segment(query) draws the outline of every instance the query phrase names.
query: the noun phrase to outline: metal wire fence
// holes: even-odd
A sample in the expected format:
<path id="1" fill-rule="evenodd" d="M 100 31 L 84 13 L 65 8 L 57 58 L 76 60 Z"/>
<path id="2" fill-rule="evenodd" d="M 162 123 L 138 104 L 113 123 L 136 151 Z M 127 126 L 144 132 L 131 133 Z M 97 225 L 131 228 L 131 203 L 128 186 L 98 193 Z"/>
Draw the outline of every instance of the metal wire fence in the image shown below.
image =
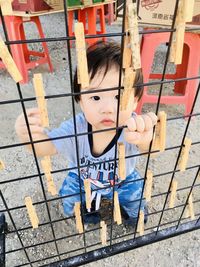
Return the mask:
<path id="1" fill-rule="evenodd" d="M 63 223 L 69 226 L 74 223 L 74 216 L 68 217 L 56 217 L 52 212 L 52 207 L 63 198 L 59 196 L 51 197 L 46 193 L 44 174 L 41 170 L 35 149 L 35 144 L 48 140 L 33 141 L 26 111 L 26 104 L 36 100 L 36 97 L 24 97 L 21 89 L 21 85 L 17 82 L 16 87 L 18 94 L 18 98 L 2 101 L 0 99 L 0 106 L 11 106 L 15 104 L 20 104 L 25 117 L 27 127 L 29 132 L 30 142 L 22 143 L 11 143 L 7 145 L 1 144 L 0 151 L 11 151 L 28 144 L 30 144 L 32 148 L 34 159 L 34 163 L 36 167 L 33 173 L 29 175 L 19 177 L 9 178 L 9 173 L 5 178 L 0 181 L 1 190 L 0 191 L 1 206 L 0 229 L 0 266 L 4 266 L 6 261 L 10 257 L 16 257 L 16 261 L 15 266 L 78 266 L 136 248 L 195 230 L 200 228 L 199 189 L 200 184 L 198 179 L 200 166 L 198 161 L 188 166 L 185 171 L 189 177 L 187 183 L 181 183 L 181 178 L 177 191 L 179 197 L 174 208 L 169 208 L 168 203 L 172 184 L 175 179 L 176 175 L 180 174 L 178 164 L 184 144 L 185 137 L 187 136 L 189 127 L 192 123 L 200 114 L 196 105 L 200 86 L 194 88 L 196 94 L 190 114 L 186 116 L 179 115 L 167 119 L 167 124 L 180 120 L 184 120 L 185 125 L 179 145 L 167 146 L 164 153 L 172 153 L 174 166 L 170 169 L 153 175 L 154 183 L 165 180 L 164 186 L 160 192 L 153 189 L 151 202 L 160 203 L 150 210 L 148 215 L 149 221 L 145 226 L 145 231 L 143 236 L 139 235 L 136 229 L 116 234 L 116 224 L 114 223 L 112 211 L 110 216 L 107 222 L 108 232 L 107 245 L 102 247 L 99 236 L 100 226 L 95 226 L 91 228 L 84 227 L 83 233 L 79 234 L 75 231 L 66 231 L 63 235 L 59 235 L 58 231 Z M 39 223 L 39 228 L 33 231 L 26 213 L 26 206 L 18 203 L 14 201 L 10 203 L 8 199 L 4 196 L 4 189 L 19 183 L 25 185 L 38 178 L 37 186 L 41 191 L 41 198 L 33 203 L 36 209 L 42 209 L 41 216 L 45 218 Z M 69 72 L 71 92 L 67 93 L 46 95 L 44 99 L 63 99 L 70 98 L 72 103 L 72 115 L 75 119 L 76 113 L 74 99 L 75 94 L 73 91 L 73 76 L 70 41 L 76 39 L 73 37 L 69 37 L 67 21 L 67 7 L 64 0 L 64 8 L 66 36 L 57 38 L 50 38 L 13 41 L 9 40 L 6 27 L 2 13 L 0 13 L 5 36 L 6 44 L 10 47 L 14 44 L 46 42 L 55 42 L 59 41 L 67 43 L 67 51 L 69 66 Z M 170 35 L 161 80 L 145 82 L 144 86 L 159 86 L 158 95 L 158 101 L 156 107 L 156 115 L 160 109 L 160 101 L 163 91 L 164 85 L 182 81 L 194 80 L 199 80 L 200 76 L 194 77 L 181 77 L 177 79 L 165 79 L 167 69 L 170 50 L 172 42 L 172 34 L 175 30 L 175 21 L 177 10 L 179 0 L 177 0 L 174 12 L 174 18 L 171 27 L 166 27 L 162 29 L 140 29 L 141 36 L 152 33 L 170 32 Z M 152 156 L 159 151 L 152 151 L 150 145 L 149 151 L 138 155 L 132 155 L 128 157 L 146 156 L 143 171 L 142 181 L 144 181 L 142 191 L 142 196 L 140 200 L 140 206 L 144 198 L 144 194 L 147 172 L 152 163 Z M 108 38 L 117 36 L 121 38 L 121 46 L 123 50 L 124 43 L 123 38 L 126 34 L 124 26 L 126 1 L 120 6 L 121 10 L 122 24 L 121 31 L 116 33 L 102 34 L 98 36 Z M 185 215 L 191 195 L 195 196 L 193 202 L 195 209 L 195 216 L 192 220 Z M 58 137 L 57 139 L 68 138 L 75 138 L 76 142 L 76 151 L 74 151 L 78 158 L 78 149 L 77 144 L 79 136 L 89 134 L 88 132 L 77 134 L 75 123 L 75 135 Z M 52 170 L 52 175 L 58 175 L 74 169 L 80 170 L 80 164 L 78 160 L 76 168 L 62 168 Z M 22 226 L 17 220 L 17 215 L 21 214 L 24 222 Z M 192 148 L 198 147 L 200 140 L 192 141 Z M 36 239 L 38 235 L 44 235 L 48 232 L 47 238 L 40 240 Z M 109 162 L 117 162 L 117 152 Z M 107 90 L 119 90 L 123 88 L 119 86 L 113 89 L 107 88 Z M 45 247 L 50 248 L 51 253 L 45 253 Z M 113 211 L 114 205 L 114 197 L 110 206 Z M 197 159 L 199 157 L 197 152 L 192 155 Z M 91 235 L 95 236 L 95 240 L 90 240 Z M 86 36 L 86 38 L 93 38 L 97 36 Z M 23 238 L 27 235 L 31 237 L 27 239 Z M 19 257 L 19 262 L 16 255 L 24 255 Z M 116 127 L 116 131 L 122 128 Z M 43 251 L 43 253 L 37 253 L 38 251 Z M 189 29 L 191 31 L 199 29 Z M 6 244 L 9 239 L 9 245 Z"/>

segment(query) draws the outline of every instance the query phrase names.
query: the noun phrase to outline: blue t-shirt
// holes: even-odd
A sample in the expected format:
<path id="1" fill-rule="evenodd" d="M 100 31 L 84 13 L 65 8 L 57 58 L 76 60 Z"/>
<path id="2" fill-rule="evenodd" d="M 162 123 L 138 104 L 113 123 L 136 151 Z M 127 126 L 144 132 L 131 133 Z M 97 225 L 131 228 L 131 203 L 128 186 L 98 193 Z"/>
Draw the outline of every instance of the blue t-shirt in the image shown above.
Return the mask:
<path id="1" fill-rule="evenodd" d="M 101 155 L 95 156 L 92 152 L 92 138 L 91 134 L 86 134 L 89 132 L 92 130 L 91 127 L 86 120 L 83 113 L 79 113 L 75 118 L 76 126 L 76 134 L 85 134 L 77 136 L 78 151 L 81 179 L 90 178 L 91 182 L 98 187 L 104 187 L 108 185 L 113 183 L 114 177 L 114 171 L 115 163 L 114 165 L 115 151 L 115 142 L 114 138 Z M 78 175 L 76 151 L 76 142 L 75 137 L 71 137 L 75 134 L 74 127 L 74 122 L 73 118 L 63 122 L 59 127 L 47 132 L 47 135 L 51 138 L 66 136 L 64 139 L 52 140 L 56 148 L 58 153 L 62 154 L 68 161 L 68 167 L 71 168 L 77 167 L 72 171 Z M 118 137 L 118 142 L 123 142 L 125 146 L 125 157 L 138 154 L 137 146 L 127 143 L 124 139 L 124 133 L 122 129 Z M 136 157 L 131 157 L 126 160 L 126 177 L 134 171 L 136 163 Z M 120 177 L 118 177 L 118 161 L 116 161 L 116 168 L 115 179 L 116 183 L 120 182 Z M 118 159 L 118 153 L 117 156 Z"/>

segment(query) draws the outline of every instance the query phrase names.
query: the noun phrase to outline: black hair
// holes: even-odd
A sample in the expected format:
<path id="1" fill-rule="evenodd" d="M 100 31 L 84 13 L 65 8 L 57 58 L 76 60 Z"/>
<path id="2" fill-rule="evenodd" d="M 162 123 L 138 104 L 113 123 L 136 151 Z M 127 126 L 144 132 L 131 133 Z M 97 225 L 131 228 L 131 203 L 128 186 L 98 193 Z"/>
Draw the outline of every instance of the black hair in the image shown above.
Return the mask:
<path id="1" fill-rule="evenodd" d="M 115 66 L 119 68 L 121 64 L 121 48 L 119 44 L 113 41 L 100 41 L 90 46 L 87 50 L 87 54 L 88 70 L 90 77 L 91 81 L 100 70 L 104 70 L 104 76 L 105 76 L 108 70 L 113 66 Z M 142 84 L 143 82 L 143 77 L 141 69 L 137 69 L 135 78 L 134 85 Z M 77 68 L 74 75 L 74 81 L 73 85 L 75 93 L 79 93 L 81 90 L 81 86 L 78 82 L 77 75 Z M 135 95 L 138 99 L 138 100 L 142 97 L 143 91 L 143 86 L 139 86 L 135 87 Z M 76 94 L 75 97 L 76 102 L 80 102 L 80 94 Z"/>

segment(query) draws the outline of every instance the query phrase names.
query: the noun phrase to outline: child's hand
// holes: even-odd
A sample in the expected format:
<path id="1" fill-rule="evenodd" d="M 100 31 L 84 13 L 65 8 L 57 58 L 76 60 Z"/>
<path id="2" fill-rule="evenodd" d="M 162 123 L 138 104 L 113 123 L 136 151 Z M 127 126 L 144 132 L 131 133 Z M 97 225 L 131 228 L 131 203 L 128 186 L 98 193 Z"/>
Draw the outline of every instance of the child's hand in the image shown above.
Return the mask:
<path id="1" fill-rule="evenodd" d="M 152 112 L 150 112 L 143 115 L 137 115 L 136 117 L 132 117 L 126 121 L 127 128 L 125 130 L 125 140 L 129 143 L 137 145 L 143 150 L 149 149 L 148 148 L 148 147 L 153 136 L 153 127 L 156 125 L 157 121 L 157 116 Z"/>
<path id="2" fill-rule="evenodd" d="M 41 125 L 40 112 L 38 108 L 32 108 L 26 110 L 27 115 L 30 128 L 33 140 L 36 140 L 39 135 L 43 133 L 44 128 Z M 23 113 L 18 116 L 18 117 L 15 124 L 15 129 L 18 136 L 21 141 L 25 142 L 30 140 L 29 137 L 27 126 L 25 120 L 24 114 Z"/>
<path id="3" fill-rule="evenodd" d="M 33 141 L 48 139 L 50 138 L 44 132 L 44 127 L 41 126 L 41 123 L 40 112 L 38 108 L 33 108 L 26 110 L 27 115 L 31 134 Z M 24 116 L 24 114 L 22 114 L 18 116 L 18 117 L 15 124 L 15 129 L 18 136 L 21 142 L 29 142 L 30 140 L 27 127 Z M 47 156 L 53 155 L 57 153 L 56 149 L 54 145 L 51 141 L 47 141 L 45 142 L 39 142 L 34 144 L 35 151 L 37 156 Z M 32 147 L 31 145 L 27 145 L 28 151 L 29 149 L 32 153 Z"/>

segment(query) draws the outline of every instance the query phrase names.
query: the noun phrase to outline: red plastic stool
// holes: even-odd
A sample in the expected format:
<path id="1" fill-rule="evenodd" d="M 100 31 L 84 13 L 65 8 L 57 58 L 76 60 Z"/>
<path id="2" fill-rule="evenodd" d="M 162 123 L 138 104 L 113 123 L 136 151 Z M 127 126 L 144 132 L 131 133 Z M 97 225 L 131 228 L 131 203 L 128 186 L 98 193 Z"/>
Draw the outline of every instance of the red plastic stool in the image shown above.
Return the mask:
<path id="1" fill-rule="evenodd" d="M 97 5 L 99 6 L 90 7 L 78 10 L 78 20 L 83 23 L 85 31 L 85 34 L 92 35 L 101 34 L 105 34 L 106 32 L 105 20 L 104 9 L 104 5 Z M 90 45 L 91 45 L 96 42 L 100 38 L 92 38 L 90 39 L 86 39 L 86 42 Z M 96 26 L 97 20 L 97 15 L 99 15 L 100 21 L 100 31 L 98 31 Z M 107 38 L 103 38 L 104 41 Z"/>
<path id="2" fill-rule="evenodd" d="M 188 33 L 188 31 L 185 35 L 184 43 L 183 56 L 182 63 L 176 67 L 176 74 L 166 74 L 164 79 L 173 79 L 189 77 L 194 77 L 199 75 L 200 57 L 200 53 L 198 53 L 200 46 L 200 39 L 198 34 Z M 145 84 L 150 79 L 161 79 L 162 74 L 151 74 L 151 69 L 157 47 L 163 43 L 169 42 L 170 33 L 156 33 L 154 34 L 145 34 L 142 39 L 141 54 L 141 59 L 144 78 Z M 198 80 L 190 80 L 177 82 L 176 81 L 174 91 L 175 93 L 179 93 L 182 95 L 165 96 L 161 96 L 160 103 L 167 104 L 181 104 L 185 105 L 185 115 L 190 114 L 197 88 Z M 136 112 L 141 114 L 141 110 L 144 103 L 157 103 L 158 99 L 158 95 L 149 95 L 147 86 L 144 89 L 144 93 L 141 99 L 138 104 Z"/>
<path id="3" fill-rule="evenodd" d="M 112 3 L 104 5 L 104 11 L 106 11 L 105 13 L 105 17 L 107 20 L 109 25 L 110 25 L 114 22 L 115 18 L 114 9 L 114 4 L 116 3 Z"/>
<path id="4" fill-rule="evenodd" d="M 50 72 L 54 71 L 53 70 L 52 64 L 49 55 L 49 53 L 47 45 L 45 42 L 42 42 L 43 52 L 41 52 L 29 50 L 27 44 L 17 44 L 11 45 L 11 49 L 14 61 L 18 67 L 19 70 L 23 77 L 23 79 L 21 83 L 27 83 L 28 81 L 28 70 L 36 67 L 42 64 L 48 64 Z M 23 24 L 27 22 L 32 22 L 36 24 L 37 29 L 39 33 L 39 37 L 43 39 L 44 38 L 45 38 L 40 21 L 38 16 L 28 18 L 24 18 L 16 16 L 5 16 L 5 21 L 8 33 L 9 40 L 11 41 L 22 40 L 26 40 L 25 32 L 24 29 Z M 30 59 L 31 56 L 38 57 L 34 61 Z"/>
<path id="5" fill-rule="evenodd" d="M 73 36 L 74 34 L 73 30 L 74 16 L 74 11 L 67 11 L 67 15 L 68 23 L 67 22 L 68 26 L 68 32 L 69 36 Z"/>
<path id="6" fill-rule="evenodd" d="M 68 22 L 67 20 L 68 30 L 68 34 L 70 37 L 74 36 L 74 29 L 73 31 L 74 25 L 74 11 L 72 10 L 68 10 L 67 13 L 67 18 Z M 70 46 L 72 46 L 72 41 L 70 41 Z"/>

